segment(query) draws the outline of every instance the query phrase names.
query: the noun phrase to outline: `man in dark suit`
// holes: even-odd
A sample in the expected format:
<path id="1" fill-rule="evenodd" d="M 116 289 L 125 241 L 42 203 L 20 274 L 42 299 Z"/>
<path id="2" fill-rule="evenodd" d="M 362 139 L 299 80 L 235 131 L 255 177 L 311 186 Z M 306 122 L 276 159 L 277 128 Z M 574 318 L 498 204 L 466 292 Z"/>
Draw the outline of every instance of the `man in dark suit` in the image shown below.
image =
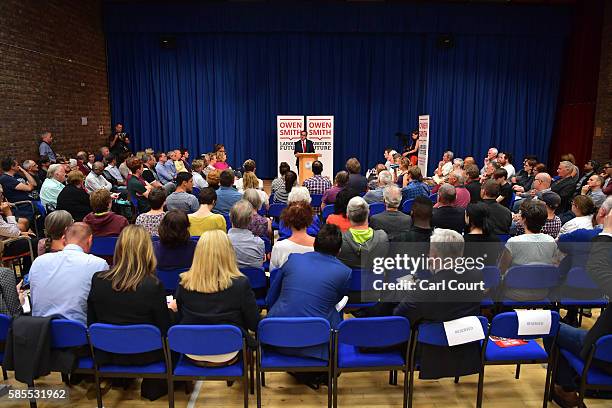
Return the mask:
<path id="1" fill-rule="evenodd" d="M 312 141 L 307 139 L 307 131 L 301 131 L 300 136 L 300 140 L 294 143 L 294 155 L 296 158 L 296 167 L 300 168 L 299 167 L 299 161 L 297 157 L 297 153 L 315 153 L 314 145 Z"/>
<path id="2" fill-rule="evenodd" d="M 575 189 L 577 178 L 575 174 L 576 167 L 570 161 L 562 161 L 559 165 L 557 172 L 560 178 L 553 182 L 550 189 L 561 197 L 561 203 L 557 209 L 555 214 L 560 215 L 571 210 L 571 203 Z"/>
<path id="3" fill-rule="evenodd" d="M 512 221 L 512 213 L 508 208 L 501 205 L 496 200 L 499 195 L 500 187 L 498 183 L 494 180 L 486 180 L 482 186 L 481 193 L 482 200 L 487 206 L 489 213 L 488 219 L 491 224 L 492 233 L 497 235 L 502 234 L 509 234 L 510 228 Z"/>
<path id="4" fill-rule="evenodd" d="M 438 201 L 433 210 L 432 221 L 432 226 L 435 228 L 442 228 L 451 229 L 461 234 L 464 230 L 465 226 L 465 211 L 463 208 L 454 206 L 456 195 L 456 191 L 455 187 L 445 182 L 438 191 Z"/>
<path id="5" fill-rule="evenodd" d="M 586 266 L 588 274 L 606 296 L 612 296 L 612 210 L 612 199 L 608 198 L 602 205 L 608 212 L 605 218 L 603 231 L 592 240 L 591 251 Z M 589 331 L 561 323 L 557 339 L 557 345 L 579 356 L 583 359 L 587 358 L 594 343 L 600 338 L 606 335 L 612 334 L 612 309 L 607 307 Z M 553 398 L 561 407 L 578 406 L 577 385 L 575 381 L 576 374 L 562 355 L 560 354 L 554 382 Z M 609 363 L 594 359 L 592 365 L 612 375 L 612 368 Z M 544 344 L 550 350 L 551 340 Z"/>

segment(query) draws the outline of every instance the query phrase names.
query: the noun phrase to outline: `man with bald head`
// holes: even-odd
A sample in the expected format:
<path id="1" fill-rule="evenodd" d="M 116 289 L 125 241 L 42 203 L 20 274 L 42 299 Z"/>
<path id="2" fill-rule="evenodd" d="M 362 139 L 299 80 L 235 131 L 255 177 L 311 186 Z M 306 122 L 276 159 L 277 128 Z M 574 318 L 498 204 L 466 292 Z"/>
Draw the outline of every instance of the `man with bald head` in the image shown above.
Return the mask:
<path id="1" fill-rule="evenodd" d="M 525 199 L 533 198 L 542 199 L 542 194 L 551 190 L 552 177 L 548 173 L 542 172 L 535 175 L 531 190 L 527 192 L 521 193 L 516 199 L 512 209 L 513 212 L 518 212 L 521 202 Z"/>
<path id="2" fill-rule="evenodd" d="M 53 315 L 87 324 L 87 300 L 90 289 L 92 277 L 96 272 L 108 270 L 109 266 L 105 260 L 88 253 L 91 247 L 93 238 L 91 229 L 86 223 L 78 222 L 69 226 L 65 232 L 65 241 L 66 245 L 62 251 L 42 255 L 35 259 L 30 270 L 30 282 L 32 301 L 32 316 L 44 317 Z"/>

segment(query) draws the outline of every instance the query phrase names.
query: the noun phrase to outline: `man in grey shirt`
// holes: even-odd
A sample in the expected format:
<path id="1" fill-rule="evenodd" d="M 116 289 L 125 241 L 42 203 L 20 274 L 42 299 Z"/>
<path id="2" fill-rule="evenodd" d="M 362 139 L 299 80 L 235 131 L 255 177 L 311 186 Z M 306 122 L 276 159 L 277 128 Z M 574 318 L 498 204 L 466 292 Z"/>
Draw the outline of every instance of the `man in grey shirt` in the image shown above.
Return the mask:
<path id="1" fill-rule="evenodd" d="M 383 197 L 386 208 L 386 211 L 372 216 L 370 220 L 370 227 L 376 230 L 384 230 L 387 234 L 390 242 L 398 238 L 401 232 L 408 231 L 412 224 L 412 220 L 410 216 L 403 213 L 398 210 L 402 199 L 402 194 L 401 189 L 397 186 L 392 184 L 385 187 L 383 191 Z"/>
<path id="2" fill-rule="evenodd" d="M 233 205 L 230 211 L 230 219 L 232 227 L 228 232 L 228 236 L 235 250 L 237 263 L 239 268 L 244 268 L 251 267 L 258 268 L 262 267 L 265 256 L 265 245 L 262 239 L 256 236 L 247 228 L 251 220 L 253 208 L 249 201 L 242 199 Z"/>
<path id="3" fill-rule="evenodd" d="M 51 146 L 53 139 L 51 132 L 46 131 L 42 133 L 40 138 L 39 153 L 40 157 L 44 156 L 48 157 L 51 163 L 56 163 L 56 155 Z"/>
<path id="4" fill-rule="evenodd" d="M 193 177 L 191 173 L 187 172 L 182 172 L 177 174 L 176 181 L 177 186 L 175 191 L 166 198 L 166 205 L 168 210 L 173 210 L 175 209 L 180 210 L 188 214 L 195 212 L 199 209 L 199 203 L 197 198 L 191 193 L 193 188 Z"/>

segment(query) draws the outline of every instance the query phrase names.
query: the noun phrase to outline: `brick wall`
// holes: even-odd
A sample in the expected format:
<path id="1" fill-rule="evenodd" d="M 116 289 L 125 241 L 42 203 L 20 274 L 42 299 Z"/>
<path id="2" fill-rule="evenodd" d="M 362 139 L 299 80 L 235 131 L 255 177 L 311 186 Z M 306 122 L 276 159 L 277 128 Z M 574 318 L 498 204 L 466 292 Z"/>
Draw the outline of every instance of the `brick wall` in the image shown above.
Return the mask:
<path id="1" fill-rule="evenodd" d="M 593 140 L 592 157 L 601 161 L 609 160 L 612 156 L 611 152 L 612 136 L 612 2 L 606 2 L 601 48 L 600 67 L 598 90 L 597 104 L 595 120 L 595 134 Z"/>
<path id="2" fill-rule="evenodd" d="M 72 155 L 80 149 L 93 150 L 100 146 L 104 137 L 100 135 L 100 126 L 106 136 L 109 132 L 110 118 L 106 66 L 106 57 L 100 0 L 1 0 L 0 5 L 0 156 L 12 155 L 19 159 L 37 156 L 38 137 L 42 131 L 48 129 L 55 135 L 54 151 L 64 155 Z M 87 125 L 81 125 L 81 117 L 87 117 Z"/>

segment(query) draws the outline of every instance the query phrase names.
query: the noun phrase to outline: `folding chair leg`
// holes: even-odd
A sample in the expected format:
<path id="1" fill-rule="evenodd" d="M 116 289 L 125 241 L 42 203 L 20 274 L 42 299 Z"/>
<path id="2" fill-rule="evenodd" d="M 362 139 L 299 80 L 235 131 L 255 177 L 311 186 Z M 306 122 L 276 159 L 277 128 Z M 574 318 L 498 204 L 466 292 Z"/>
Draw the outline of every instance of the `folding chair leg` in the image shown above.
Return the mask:
<path id="1" fill-rule="evenodd" d="M 250 375 L 249 379 L 250 395 L 254 395 L 255 391 L 255 387 L 254 382 L 255 382 L 254 371 L 255 362 L 253 354 L 253 352 L 249 352 L 248 355 L 248 360 Z"/>
<path id="2" fill-rule="evenodd" d="M 484 374 L 485 366 L 483 365 L 479 373 L 478 384 L 477 395 L 477 399 L 476 408 L 481 408 L 482 404 L 483 395 L 484 379 Z"/>
<path id="3" fill-rule="evenodd" d="M 242 383 L 243 387 L 244 403 L 244 408 L 248 408 L 249 400 L 249 395 L 250 385 L 248 377 L 248 372 L 245 366 L 245 369 L 243 375 L 243 379 Z"/>
<path id="4" fill-rule="evenodd" d="M 552 367 L 551 368 L 552 363 L 549 363 L 547 369 L 545 384 L 544 398 L 543 403 L 543 408 L 547 408 L 549 396 L 549 392 L 550 388 L 549 385 L 551 381 Z M 580 404 L 579 407 L 581 406 Z"/>
<path id="5" fill-rule="evenodd" d="M 8 380 L 8 377 L 6 369 L 3 366 L 2 368 L 3 378 L 5 381 Z"/>
<path id="6" fill-rule="evenodd" d="M 260 375 L 263 374 L 258 370 L 260 370 L 258 366 L 257 365 L 255 373 L 256 379 L 256 398 L 257 408 L 261 408 L 261 379 Z"/>
<path id="7" fill-rule="evenodd" d="M 403 408 L 407 408 L 408 396 L 408 370 L 404 370 L 406 371 L 403 371 L 404 375 L 403 386 Z"/>
<path id="8" fill-rule="evenodd" d="M 398 374 L 397 370 L 393 370 L 393 385 L 397 386 L 398 382 Z"/>
<path id="9" fill-rule="evenodd" d="M 459 376 L 455 376 L 454 378 L 454 382 L 455 384 L 459 383 Z"/>
<path id="10" fill-rule="evenodd" d="M 333 389 L 332 378 L 332 369 L 329 369 L 328 372 L 328 408 L 332 408 L 332 403 L 333 405 L 332 398 Z"/>
<path id="11" fill-rule="evenodd" d="M 393 371 L 389 371 L 389 385 L 393 385 Z"/>
<path id="12" fill-rule="evenodd" d="M 333 374 L 333 384 L 332 388 L 333 394 L 333 408 L 337 408 L 338 392 L 338 374 L 339 373 L 335 372 Z"/>
<path id="13" fill-rule="evenodd" d="M 96 395 L 98 408 L 103 408 L 103 404 L 102 399 L 100 384 L 100 379 L 98 374 L 97 371 L 94 374 L 96 391 Z"/>
<path id="14" fill-rule="evenodd" d="M 264 387 L 266 386 L 265 377 L 265 372 L 261 372 L 260 375 L 261 373 L 261 386 Z"/>
<path id="15" fill-rule="evenodd" d="M 168 387 L 167 385 L 168 391 L 168 396 L 169 408 L 174 408 L 174 382 L 171 374 L 168 377 Z"/>
<path id="16" fill-rule="evenodd" d="M 522 365 L 518 364 L 517 363 L 515 375 L 515 379 L 519 379 L 520 375 L 520 366 Z"/>

